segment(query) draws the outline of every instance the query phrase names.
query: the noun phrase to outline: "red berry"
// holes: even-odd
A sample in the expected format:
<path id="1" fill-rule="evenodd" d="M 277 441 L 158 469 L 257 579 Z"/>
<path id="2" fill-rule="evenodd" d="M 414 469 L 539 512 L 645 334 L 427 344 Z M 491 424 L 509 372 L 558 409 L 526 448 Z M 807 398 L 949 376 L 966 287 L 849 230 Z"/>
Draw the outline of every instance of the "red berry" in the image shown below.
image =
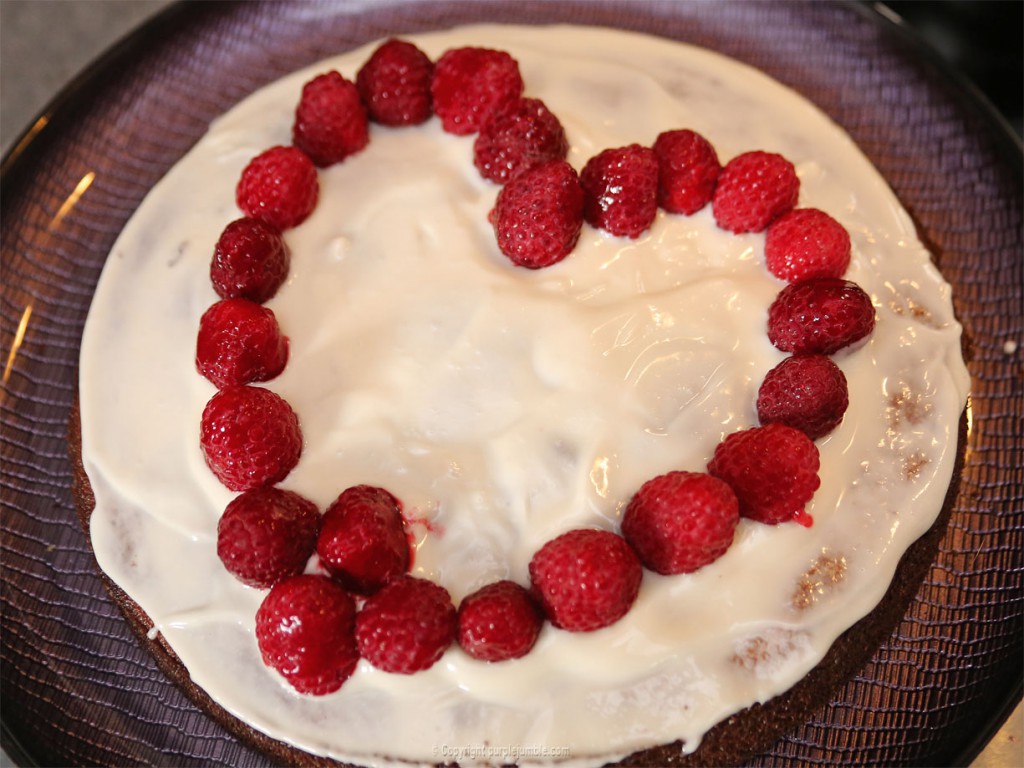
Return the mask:
<path id="1" fill-rule="evenodd" d="M 270 390 L 252 386 L 236 386 L 221 390 L 213 396 L 202 413 L 200 443 L 206 463 L 218 479 L 230 490 L 243 491 L 279 482 L 296 466 L 302 449 L 302 436 L 296 414 L 285 400 Z"/>
<path id="2" fill-rule="evenodd" d="M 433 63 L 419 48 L 408 42 L 392 38 L 381 44 L 359 70 L 356 77 L 356 85 L 369 114 L 371 120 L 387 126 L 403 126 L 422 123 L 432 115 L 430 87 L 434 71 Z"/>
<path id="3" fill-rule="evenodd" d="M 298 575 L 276 584 L 265 598 L 256 614 L 256 638 L 264 663 L 281 674 L 297 692 L 312 695 L 324 695 L 339 689 L 355 669 L 359 658 L 354 635 L 356 613 L 354 600 L 343 588 L 321 575 Z"/>
<path id="4" fill-rule="evenodd" d="M 570 165 L 564 161 L 553 161 L 524 172 L 504 186 L 499 193 L 491 217 L 500 250 L 516 265 L 534 269 L 549 266 L 561 260 L 574 249 L 583 224 L 583 193 L 578 177 Z"/>
<path id="5" fill-rule="evenodd" d="M 636 555 L 623 538 L 608 531 L 589 529 L 576 529 L 561 535 L 543 545 L 532 558 L 529 568 L 533 588 L 547 617 L 555 627 L 571 631 L 591 631 L 613 624 L 626 614 L 636 599 L 642 578 L 642 566 Z"/>
<path id="6" fill-rule="evenodd" d="M 367 600 L 357 617 L 356 636 L 361 656 L 375 667 L 387 672 L 409 674 L 427 669 L 439 659 L 456 637 L 456 611 L 447 590 L 433 582 L 404 574 L 394 579 Z"/>
<path id="7" fill-rule="evenodd" d="M 410 565 L 409 545 L 398 500 L 384 489 L 367 486 L 355 486 L 344 491 L 326 511 L 316 547 L 321 562 L 331 575 L 351 591 L 361 594 L 373 594 L 392 578 L 405 573 Z"/>
<path id="8" fill-rule="evenodd" d="M 245 298 L 261 304 L 274 296 L 287 277 L 290 259 L 288 249 L 280 232 L 268 223 L 252 218 L 240 218 L 230 223 L 222 232 L 215 247 L 210 270 L 211 281 L 216 292 L 222 298 Z"/>
<path id="9" fill-rule="evenodd" d="M 468 47 L 446 51 L 436 63 L 431 89 L 435 113 L 440 117 L 444 131 L 458 135 L 465 135 L 475 133 L 494 109 L 503 103 L 520 95 L 524 86 L 516 60 L 506 52 L 482 48 Z"/>
<path id="10" fill-rule="evenodd" d="M 637 553 L 645 566 L 658 573 L 667 575 L 693 572 L 719 558 L 731 545 L 739 518 L 738 502 L 734 493 L 726 483 L 708 474 L 674 471 L 647 481 L 631 499 L 623 515 L 622 534 Z"/>
<path id="11" fill-rule="evenodd" d="M 341 76 L 338 72 L 332 71 L 317 76 L 304 85 L 296 111 L 292 132 L 293 144 L 307 154 L 316 166 L 326 167 L 339 162 L 365 148 L 369 140 L 369 130 L 367 114 L 355 84 Z"/>
<path id="12" fill-rule="evenodd" d="M 218 523 L 217 553 L 226 569 L 242 582 L 256 588 L 269 588 L 285 578 L 301 574 L 314 551 L 320 520 L 320 514 L 315 504 L 296 493 L 274 487 L 266 487 L 247 491 L 234 498 L 227 506 Z"/>
<path id="13" fill-rule="evenodd" d="M 845 272 L 851 259 L 851 239 L 845 228 L 825 212 L 811 208 L 793 210 L 773 222 L 767 230 L 765 244 L 766 265 L 770 272 L 780 279 L 791 282 L 814 277 L 841 277 Z"/>
<path id="14" fill-rule="evenodd" d="M 781 155 L 758 151 L 743 153 L 728 162 L 720 175 L 712 200 L 714 218 L 721 228 L 736 233 L 764 231 L 773 220 L 791 210 L 796 204 L 799 191 L 799 181 L 793 165 Z"/>
<path id="15" fill-rule="evenodd" d="M 778 349 L 795 354 L 818 354 L 829 355 L 866 337 L 873 330 L 875 319 L 874 308 L 870 298 L 856 283 L 838 278 L 813 278 L 785 286 L 769 308 L 768 325 L 768 337 Z"/>
<path id="16" fill-rule="evenodd" d="M 542 101 L 536 99 L 520 98 L 508 101 L 494 110 L 482 125 L 474 144 L 474 163 L 482 176 L 502 185 L 524 171 L 550 161 L 566 159 L 568 144 L 563 127 Z"/>
<path id="17" fill-rule="evenodd" d="M 238 206 L 247 216 L 260 219 L 281 230 L 292 228 L 304 221 L 315 208 L 320 193 L 315 165 L 303 151 L 295 147 L 277 146 L 265 151 L 253 159 L 243 171 L 236 189 L 236 198 Z"/>
<path id="18" fill-rule="evenodd" d="M 214 303 L 201 317 L 195 357 L 197 371 L 219 388 L 269 380 L 277 376 L 285 367 L 288 357 L 288 340 L 282 335 L 274 313 L 269 309 L 243 298 L 231 298 Z"/>
<path id="19" fill-rule="evenodd" d="M 589 160 L 579 176 L 584 192 L 584 219 L 593 226 L 605 230 L 614 235 L 635 238 L 651 226 L 657 214 L 658 162 L 653 150 L 636 144 L 624 147 L 604 150 Z"/>
<path id="20" fill-rule="evenodd" d="M 804 510 L 819 485 L 819 454 L 813 442 L 803 432 L 783 424 L 772 423 L 732 433 L 718 445 L 708 466 L 708 472 L 724 481 L 731 487 L 739 502 L 740 515 L 767 524 L 776 524 L 791 520 L 803 521 L 808 519 Z"/>
<path id="21" fill-rule="evenodd" d="M 513 581 L 503 580 L 485 586 L 463 599 L 458 610 L 458 642 L 467 654 L 478 660 L 494 662 L 523 657 L 534 645 L 543 623 L 543 616 L 528 590 Z"/>
<path id="22" fill-rule="evenodd" d="M 711 201 L 722 168 L 713 146 L 701 135 L 691 130 L 681 129 L 661 133 L 652 146 L 659 166 L 658 199 L 659 206 L 669 212 L 689 215 L 698 211 Z"/>
<path id="23" fill-rule="evenodd" d="M 800 355 L 787 358 L 767 373 L 760 387 L 757 398 L 758 417 L 761 424 L 778 422 L 801 430 L 813 440 L 828 434 L 841 422 L 848 404 L 848 390 L 846 376 L 830 358 L 820 355 Z"/>

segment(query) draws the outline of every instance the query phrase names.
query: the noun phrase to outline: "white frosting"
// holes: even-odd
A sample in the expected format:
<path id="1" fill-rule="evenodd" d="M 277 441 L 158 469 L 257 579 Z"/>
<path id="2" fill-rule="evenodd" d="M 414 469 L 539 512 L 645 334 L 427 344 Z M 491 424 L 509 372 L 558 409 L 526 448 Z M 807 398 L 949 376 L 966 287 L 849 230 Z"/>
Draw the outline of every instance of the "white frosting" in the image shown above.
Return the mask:
<path id="1" fill-rule="evenodd" d="M 264 593 L 241 585 L 225 572 L 215 553 L 216 520 L 232 496 L 205 467 L 198 445 L 200 414 L 215 388 L 195 372 L 193 357 L 199 317 L 216 298 L 207 276 L 212 247 L 225 224 L 238 216 L 233 187 L 247 160 L 274 144 L 286 144 L 301 84 L 331 67 L 352 78 L 373 47 L 366 47 L 282 79 L 230 110 L 148 196 L 114 247 L 96 293 L 81 348 L 81 405 L 85 465 L 97 498 L 91 533 L 99 565 L 148 613 L 199 685 L 228 710 L 257 729 L 313 752 L 357 763 L 549 761 L 598 762 L 682 737 L 691 751 L 708 728 L 731 713 L 786 690 L 819 661 L 839 634 L 868 612 L 884 594 L 901 553 L 936 520 L 951 474 L 968 383 L 948 290 L 892 192 L 848 137 L 813 106 L 757 71 L 707 51 L 648 37 L 597 29 L 484 26 L 412 37 L 432 59 L 453 46 L 480 45 L 508 50 L 519 60 L 528 95 L 543 99 L 566 127 L 574 168 L 605 147 L 652 143 L 661 130 L 692 127 L 713 142 L 723 162 L 752 148 L 780 152 L 794 163 L 801 181 L 800 206 L 822 208 L 846 225 L 854 257 L 847 275 L 873 296 L 878 325 L 867 343 L 834 356 L 849 380 L 851 406 L 841 427 L 820 441 L 822 485 L 809 507 L 814 526 L 741 523 L 734 546 L 722 559 L 692 575 L 663 578 L 646 571 L 638 601 L 623 621 L 583 636 L 545 627 L 535 649 L 522 660 L 487 665 L 453 647 L 428 671 L 409 676 L 382 673 L 363 662 L 338 693 L 318 698 L 297 695 L 259 661 L 252 620 Z M 307 222 L 285 235 L 293 255 L 289 280 L 270 303 L 291 343 L 288 367 L 269 387 L 289 401 L 299 415 L 306 443 L 300 464 L 282 484 L 326 507 L 346 486 L 361 483 L 384 485 L 431 525 L 418 525 L 414 571 L 442 583 L 457 600 L 484 583 L 507 576 L 527 584 L 527 561 L 542 543 L 568 528 L 616 528 L 623 505 L 644 480 L 672 469 L 702 470 L 723 436 L 756 423 L 755 396 L 764 374 L 784 357 L 765 338 L 766 308 L 783 285 L 764 269 L 763 235 L 731 235 L 716 228 L 709 207 L 692 217 L 660 214 L 651 230 L 634 242 L 584 227 L 577 249 L 563 263 L 535 272 L 514 267 L 500 254 L 487 221 L 498 187 L 480 178 L 472 163 L 472 139 L 446 135 L 435 118 L 421 127 L 373 128 L 367 150 L 320 174 L 321 202 Z"/>

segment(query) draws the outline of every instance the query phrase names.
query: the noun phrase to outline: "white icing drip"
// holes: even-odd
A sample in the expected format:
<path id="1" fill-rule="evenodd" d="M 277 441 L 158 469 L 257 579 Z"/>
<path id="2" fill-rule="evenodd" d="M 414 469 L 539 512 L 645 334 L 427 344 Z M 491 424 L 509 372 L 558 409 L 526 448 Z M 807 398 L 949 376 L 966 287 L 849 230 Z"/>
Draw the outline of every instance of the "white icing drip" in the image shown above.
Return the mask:
<path id="1" fill-rule="evenodd" d="M 574 168 L 605 147 L 652 142 L 661 130 L 692 127 L 713 142 L 723 162 L 751 148 L 780 152 L 794 162 L 801 178 L 800 205 L 824 208 L 850 230 L 854 257 L 848 275 L 875 299 L 879 321 L 870 341 L 835 356 L 849 381 L 851 406 L 841 427 L 820 442 L 823 484 L 810 505 L 814 526 L 740 524 L 735 545 L 722 559 L 691 576 L 666 578 L 646 572 L 638 601 L 624 621 L 586 636 L 545 628 L 534 651 L 522 660 L 487 666 L 452 648 L 433 669 L 411 676 L 388 675 L 362 663 L 340 692 L 321 698 L 298 697 L 258 661 L 252 619 L 263 593 L 239 585 L 220 565 L 214 547 L 217 518 L 231 496 L 205 468 L 198 446 L 199 414 L 214 390 L 193 368 L 198 317 L 216 298 L 207 278 L 211 249 L 225 223 L 238 216 L 232 192 L 241 169 L 255 153 L 289 140 L 291 116 L 303 81 L 331 67 L 352 79 L 372 45 L 295 74 L 249 97 L 223 117 L 150 194 L 118 240 L 96 293 L 82 345 L 81 402 L 85 464 L 97 498 L 91 533 L 100 566 L 147 611 L 201 688 L 251 726 L 316 753 L 365 764 L 453 759 L 497 763 L 513 752 L 526 764 L 558 758 L 593 763 L 682 737 L 691 750 L 715 721 L 790 688 L 822 657 L 837 636 L 877 604 L 904 549 L 933 523 L 949 482 L 968 381 L 948 291 L 895 197 L 848 137 L 810 104 L 761 74 L 716 54 L 667 41 L 599 29 L 474 27 L 414 38 L 433 59 L 452 46 L 483 45 L 508 50 L 519 60 L 528 95 L 542 98 L 567 128 Z M 763 269 L 763 235 L 731 235 L 716 229 L 709 208 L 690 218 L 664 215 L 637 241 L 617 239 L 586 227 L 573 255 L 539 273 L 513 268 L 498 252 L 486 218 L 497 191 L 472 168 L 472 139 L 443 134 L 436 119 L 413 129 L 372 128 L 368 150 L 321 174 L 321 203 L 308 221 L 285 235 L 294 256 L 288 282 L 270 303 L 292 344 L 288 368 L 270 386 L 299 413 L 306 444 L 300 465 L 282 484 L 326 507 L 347 485 L 382 484 L 440 532 L 417 526 L 416 572 L 441 582 L 457 599 L 484 583 L 507 575 L 525 583 L 529 557 L 546 539 L 575 526 L 615 527 L 623 504 L 645 479 L 673 468 L 701 470 L 723 436 L 755 423 L 754 399 L 763 374 L 783 358 L 764 336 L 766 308 L 782 285 Z M 825 551 L 845 559 L 844 577 L 798 611 L 792 599 L 803 575 Z M 923 400 L 927 418 L 891 432 L 891 396 L 907 387 Z M 928 309 L 927 323 L 906 309 L 911 301 Z M 910 458 L 917 467 L 912 483 L 903 477 Z"/>

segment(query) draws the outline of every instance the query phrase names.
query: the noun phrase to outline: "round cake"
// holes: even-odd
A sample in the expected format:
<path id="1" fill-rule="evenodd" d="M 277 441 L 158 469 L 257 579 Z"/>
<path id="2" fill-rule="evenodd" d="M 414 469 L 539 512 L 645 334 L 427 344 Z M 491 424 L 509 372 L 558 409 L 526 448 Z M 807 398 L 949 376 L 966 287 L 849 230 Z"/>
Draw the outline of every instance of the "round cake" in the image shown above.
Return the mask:
<path id="1" fill-rule="evenodd" d="M 101 278 L 83 336 L 80 385 L 82 504 L 98 563 L 155 642 L 169 651 L 194 693 L 244 727 L 311 756 L 361 765 L 420 763 L 602 764 L 663 744 L 680 756 L 695 752 L 711 727 L 793 688 L 825 659 L 836 640 L 883 601 L 902 556 L 938 519 L 956 466 L 959 425 L 969 386 L 948 289 L 895 196 L 850 139 L 812 104 L 755 70 L 705 50 L 645 36 L 596 28 L 477 26 L 408 37 L 434 63 L 447 52 L 471 47 L 507 53 L 518 65 L 525 97 L 542 101 L 565 129 L 564 161 L 586 181 L 588 162 L 610 148 L 651 148 L 664 133 L 686 129 L 708 140 L 728 175 L 731 159 L 784 157 L 800 188 L 789 209 L 822 211 L 848 234 L 850 258 L 842 279 L 867 294 L 873 314 L 871 332 L 827 354 L 849 394 L 840 422 L 812 440 L 817 467 L 813 497 L 783 521 L 740 518 L 727 550 L 690 572 L 664 574 L 646 563 L 624 615 L 596 629 L 571 632 L 549 607 L 535 644 L 521 657 L 488 663 L 453 642 L 430 667 L 409 675 L 388 672 L 361 658 L 339 689 L 317 696 L 295 690 L 262 656 L 255 621 L 268 589 L 243 585 L 218 557 L 218 524 L 238 492 L 210 470 L 200 432 L 218 387 L 196 369 L 197 337 L 204 313 L 220 299 L 211 282 L 211 254 L 227 224 L 241 217 L 239 181 L 256 156 L 291 143 L 303 86 L 328 71 L 352 81 L 379 44 L 369 45 L 284 78 L 247 98 L 221 118 L 148 196 L 115 244 Z M 407 127 L 370 126 L 365 146 L 316 170 L 317 198 L 307 217 L 282 229 L 290 260 L 285 283 L 265 302 L 287 339 L 287 364 L 253 386 L 283 398 L 301 424 L 301 456 L 275 484 L 326 511 L 347 488 L 383 488 L 397 500 L 411 544 L 410 575 L 443 587 L 455 607 L 489 583 L 508 581 L 539 591 L 532 563 L 544 546 L 580 529 L 619 536 L 628 507 L 648 481 L 678 472 L 706 475 L 731 437 L 764 427 L 758 405 L 763 382 L 791 356 L 768 337 L 769 315 L 788 285 L 766 266 L 766 231 L 731 231 L 710 202 L 689 214 L 658 209 L 641 231 L 617 234 L 590 215 L 564 254 L 534 270 L 513 261 L 501 239 L 499 196 L 515 184 L 485 179 L 475 162 L 475 128 L 456 133 L 437 116 Z M 313 554 L 304 570 L 323 576 L 324 564 Z"/>

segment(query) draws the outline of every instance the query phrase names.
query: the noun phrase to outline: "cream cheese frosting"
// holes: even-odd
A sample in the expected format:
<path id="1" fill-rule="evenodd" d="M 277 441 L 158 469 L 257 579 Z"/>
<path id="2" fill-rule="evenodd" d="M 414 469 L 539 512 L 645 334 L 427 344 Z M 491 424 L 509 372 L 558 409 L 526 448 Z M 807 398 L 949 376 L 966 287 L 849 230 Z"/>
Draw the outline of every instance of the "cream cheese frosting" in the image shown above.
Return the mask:
<path id="1" fill-rule="evenodd" d="M 662 39 L 597 28 L 477 26 L 407 37 L 435 60 L 450 47 L 481 46 L 507 50 L 518 60 L 528 96 L 542 99 L 564 124 L 575 169 L 603 148 L 652 143 L 661 131 L 689 127 L 709 139 L 723 162 L 750 149 L 778 152 L 794 163 L 801 183 L 799 207 L 820 207 L 852 235 L 852 263 L 846 275 L 871 295 L 878 320 L 869 340 L 833 356 L 849 381 L 850 407 L 841 426 L 819 442 L 821 486 L 808 507 L 814 525 L 740 523 L 735 543 L 723 558 L 691 575 L 666 577 L 645 572 L 638 600 L 624 620 L 597 632 L 576 635 L 545 626 L 534 650 L 522 659 L 487 665 L 452 647 L 432 669 L 409 676 L 384 673 L 362 661 L 340 691 L 321 698 L 298 695 L 260 661 L 253 618 L 265 592 L 242 586 L 216 557 L 216 521 L 233 495 L 206 468 L 199 447 L 200 415 L 215 388 L 194 370 L 198 318 L 217 298 L 208 279 L 213 246 L 225 224 L 239 216 L 233 189 L 246 162 L 271 145 L 287 144 L 302 83 L 333 68 L 352 80 L 375 43 L 295 73 L 258 91 L 227 112 L 149 194 L 114 245 L 97 289 L 82 343 L 80 382 L 84 464 L 97 499 L 90 532 L 99 565 L 149 616 L 198 684 L 220 705 L 255 729 L 310 752 L 360 764 L 601 762 L 680 738 L 693 751 L 707 729 L 730 714 L 787 690 L 823 658 L 835 638 L 878 604 L 905 549 L 934 523 L 949 485 L 969 383 L 949 291 L 894 193 L 846 134 L 807 100 L 751 68 L 712 52 Z M 498 190 L 472 166 L 472 138 L 445 134 L 436 117 L 421 126 L 393 129 L 373 125 L 366 150 L 320 173 L 320 203 L 307 221 L 284 235 L 293 256 L 288 281 L 269 303 L 291 343 L 288 366 L 268 387 L 289 401 L 301 421 L 305 444 L 299 466 L 280 484 L 325 508 L 351 484 L 381 485 L 401 499 L 415 525 L 415 573 L 444 585 L 455 601 L 496 578 L 528 583 L 529 558 L 546 540 L 578 526 L 616 530 L 624 505 L 645 480 L 672 469 L 702 470 L 725 435 L 756 424 L 755 395 L 765 373 L 786 357 L 766 339 L 767 308 L 783 285 L 764 268 L 764 234 L 732 235 L 716 227 L 709 207 L 690 217 L 660 213 L 650 231 L 633 241 L 585 227 L 575 251 L 561 263 L 535 272 L 515 267 L 500 254 L 487 218 Z"/>

